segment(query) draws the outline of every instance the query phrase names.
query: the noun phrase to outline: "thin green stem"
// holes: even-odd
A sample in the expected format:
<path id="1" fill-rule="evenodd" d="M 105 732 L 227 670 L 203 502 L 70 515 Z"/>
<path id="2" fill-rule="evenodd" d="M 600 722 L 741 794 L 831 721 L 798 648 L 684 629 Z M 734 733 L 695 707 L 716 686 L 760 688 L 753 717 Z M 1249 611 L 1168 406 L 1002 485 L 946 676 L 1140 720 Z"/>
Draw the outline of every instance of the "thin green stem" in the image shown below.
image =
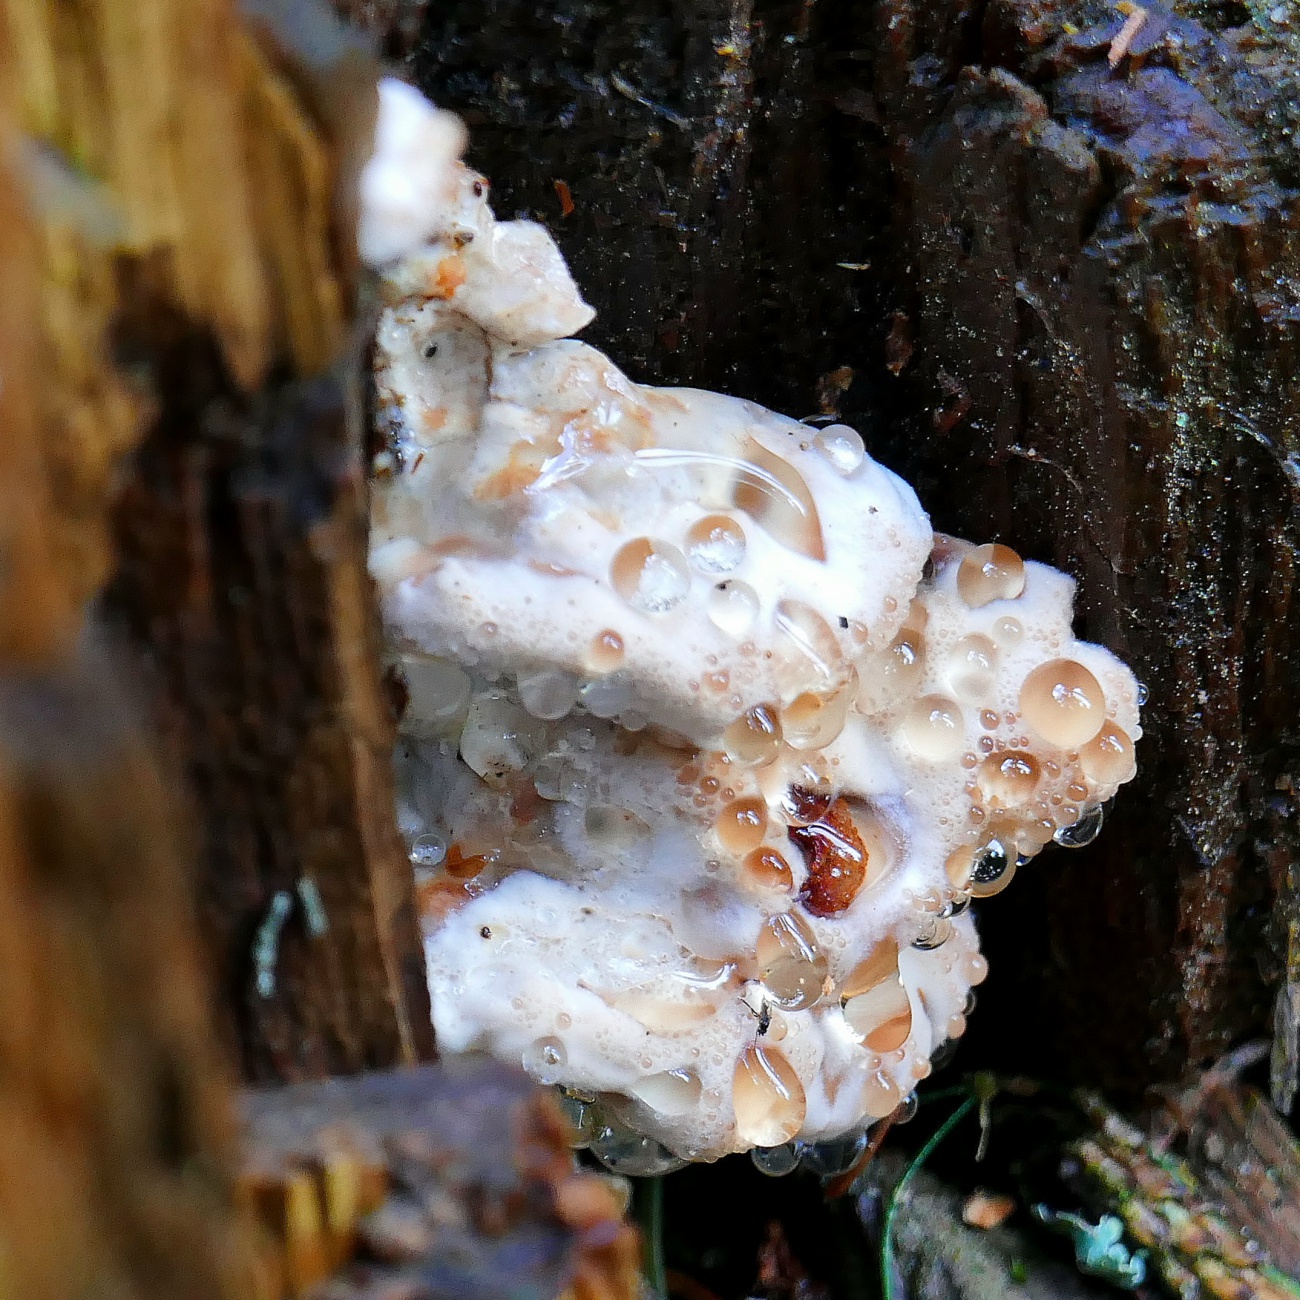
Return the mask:
<path id="1" fill-rule="evenodd" d="M 664 1200 L 664 1177 L 650 1177 L 638 1180 L 640 1218 L 644 1239 L 644 1268 L 648 1285 L 655 1300 L 667 1300 L 668 1295 L 664 1245 L 663 1216 Z"/>
<path id="2" fill-rule="evenodd" d="M 936 1148 L 979 1103 L 976 1096 L 968 1095 L 962 1103 L 926 1142 L 906 1169 L 893 1190 L 887 1206 L 882 1232 L 881 1255 L 881 1276 L 883 1300 L 896 1300 L 893 1235 L 896 1216 L 906 1190 L 913 1178 Z"/>

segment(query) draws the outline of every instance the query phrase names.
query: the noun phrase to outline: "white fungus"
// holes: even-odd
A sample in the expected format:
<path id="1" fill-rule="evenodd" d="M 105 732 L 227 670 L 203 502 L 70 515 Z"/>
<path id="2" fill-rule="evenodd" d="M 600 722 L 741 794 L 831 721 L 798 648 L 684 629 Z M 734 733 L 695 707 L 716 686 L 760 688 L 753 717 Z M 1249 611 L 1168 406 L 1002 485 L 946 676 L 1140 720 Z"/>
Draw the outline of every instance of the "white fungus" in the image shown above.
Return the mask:
<path id="1" fill-rule="evenodd" d="M 1085 844 L 1099 829 L 1101 807 L 1134 772 L 1138 683 L 1109 652 L 1072 636 L 1072 580 L 1001 545 L 977 546 L 934 534 L 910 487 L 870 458 L 847 425 L 818 430 L 733 397 L 636 385 L 599 352 L 567 337 L 591 319 L 557 249 L 541 226 L 493 219 L 481 180 L 459 163 L 462 129 L 405 88 L 384 88 L 376 154 L 363 183 L 362 255 L 385 272 L 375 355 L 378 417 L 386 445 L 376 458 L 371 561 L 407 697 L 398 756 L 399 820 L 417 870 L 434 1018 L 443 1051 L 487 1050 L 564 1089 L 584 1140 L 602 1160 L 629 1173 L 662 1171 L 676 1161 L 851 1135 L 893 1111 L 929 1071 L 932 1052 L 964 1030 L 968 993 L 985 972 L 966 903 L 998 892 L 1047 843 Z"/>

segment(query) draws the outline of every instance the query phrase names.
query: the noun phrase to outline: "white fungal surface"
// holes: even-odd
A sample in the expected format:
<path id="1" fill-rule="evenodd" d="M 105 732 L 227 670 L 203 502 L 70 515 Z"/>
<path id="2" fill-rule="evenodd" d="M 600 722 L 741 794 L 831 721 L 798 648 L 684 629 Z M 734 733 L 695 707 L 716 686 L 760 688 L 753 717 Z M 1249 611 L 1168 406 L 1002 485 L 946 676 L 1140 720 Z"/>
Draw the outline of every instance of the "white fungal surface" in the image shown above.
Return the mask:
<path id="1" fill-rule="evenodd" d="M 929 1071 L 932 1053 L 964 1030 L 969 991 L 985 974 L 967 904 L 1004 888 L 1020 864 L 1051 842 L 1086 843 L 1100 826 L 1100 808 L 1133 773 L 1138 683 L 1109 652 L 1072 636 L 1072 580 L 1005 548 L 936 536 L 909 486 L 869 457 L 852 428 L 812 428 L 731 396 L 636 385 L 599 352 L 568 337 L 592 318 L 554 244 L 539 225 L 494 220 L 482 181 L 460 163 L 444 113 L 391 88 L 382 97 L 377 153 L 364 186 L 363 255 L 384 269 L 375 381 L 384 449 L 375 457 L 371 562 L 407 699 L 398 754 L 399 818 L 418 877 L 436 1033 L 444 1051 L 487 1050 L 566 1090 L 585 1142 L 613 1168 L 654 1173 L 676 1161 L 851 1135 L 894 1110 Z"/>

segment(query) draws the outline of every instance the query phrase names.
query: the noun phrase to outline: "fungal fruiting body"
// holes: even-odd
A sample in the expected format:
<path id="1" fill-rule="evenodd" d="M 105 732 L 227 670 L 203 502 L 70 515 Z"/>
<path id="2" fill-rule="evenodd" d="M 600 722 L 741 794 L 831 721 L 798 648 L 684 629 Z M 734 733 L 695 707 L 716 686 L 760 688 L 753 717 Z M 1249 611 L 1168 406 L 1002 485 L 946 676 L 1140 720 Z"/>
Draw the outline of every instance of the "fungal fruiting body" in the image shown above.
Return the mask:
<path id="1" fill-rule="evenodd" d="M 596 350 L 568 337 L 592 317 L 542 227 L 493 219 L 481 180 L 457 161 L 436 160 L 441 226 L 399 221 L 371 239 L 387 251 L 374 376 L 384 449 L 376 456 L 371 561 L 406 698 L 398 756 L 399 818 L 417 872 L 436 1034 L 444 1051 L 485 1049 L 566 1090 L 593 1150 L 615 1167 L 650 1173 L 672 1162 L 847 1135 L 892 1112 L 928 1072 L 934 1051 L 963 1032 L 969 992 L 986 971 L 966 904 L 1004 888 L 1019 865 L 1050 842 L 1083 843 L 1097 831 L 1101 807 L 1132 774 L 1139 687 L 1109 652 L 1072 636 L 1072 581 L 1007 549 L 936 536 L 909 486 L 869 457 L 853 429 L 809 427 L 733 397 L 636 385 Z M 384 112 L 436 114 L 403 91 Z"/>

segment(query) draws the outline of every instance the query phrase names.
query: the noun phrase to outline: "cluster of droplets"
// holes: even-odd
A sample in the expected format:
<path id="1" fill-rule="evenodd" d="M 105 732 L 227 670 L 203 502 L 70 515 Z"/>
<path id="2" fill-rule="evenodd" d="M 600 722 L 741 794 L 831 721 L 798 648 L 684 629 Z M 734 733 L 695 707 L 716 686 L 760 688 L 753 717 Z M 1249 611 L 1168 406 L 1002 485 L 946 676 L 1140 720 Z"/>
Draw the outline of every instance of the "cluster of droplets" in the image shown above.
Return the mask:
<path id="1" fill-rule="evenodd" d="M 614 1170 L 645 1175 L 744 1148 L 770 1174 L 806 1161 L 826 1171 L 857 1157 L 872 1122 L 907 1112 L 912 1091 L 964 1031 L 971 990 L 985 975 L 967 906 L 1006 887 L 1019 866 L 1050 843 L 1079 847 L 1098 833 L 1105 803 L 1132 774 L 1139 699 L 1131 675 L 1106 652 L 1072 638 L 1069 581 L 997 544 L 977 546 L 933 534 L 911 490 L 868 457 L 860 435 L 842 423 L 815 429 L 729 397 L 636 386 L 595 350 L 564 337 L 591 318 L 551 240 L 539 226 L 494 222 L 479 183 L 456 162 L 448 173 L 446 230 L 430 225 L 426 248 L 389 269 L 376 347 L 379 421 L 388 443 L 377 466 L 372 567 L 383 590 L 405 702 L 398 756 L 399 820 L 417 882 L 439 1041 L 512 1055 L 540 1082 L 561 1087 L 580 1142 Z"/>
<path id="2" fill-rule="evenodd" d="M 723 730 L 716 750 L 645 724 L 618 727 L 624 754 L 652 752 L 671 769 L 676 793 L 667 804 L 696 820 L 704 875 L 720 873 L 763 914 L 752 950 L 731 955 L 727 984 L 754 1016 L 756 1031 L 737 1046 L 728 1084 L 735 1147 L 752 1149 L 765 1172 L 782 1173 L 822 1149 L 857 1149 L 868 1124 L 897 1111 L 942 1044 L 956 1041 L 965 1029 L 965 1008 L 951 1012 L 914 1040 L 915 1002 L 900 968 L 900 945 L 929 954 L 947 944 L 970 900 L 988 897 L 1007 887 L 1019 866 L 1051 840 L 1072 848 L 1088 843 L 1101 827 L 1103 797 L 1132 775 L 1132 740 L 1119 726 L 1096 674 L 1076 659 L 1062 656 L 1034 664 L 1014 688 L 1016 708 L 1006 710 L 1005 658 L 1023 649 L 1024 628 L 1014 613 L 999 612 L 989 634 L 968 631 L 941 641 L 929 626 L 935 608 L 951 626 L 953 601 L 974 612 L 996 601 L 1010 610 L 1025 588 L 1025 565 L 1005 546 L 966 548 L 942 538 L 931 576 L 922 582 L 891 641 L 877 655 L 874 681 L 859 682 L 872 663 L 868 637 L 855 665 L 818 612 L 795 602 L 778 603 L 773 622 L 796 648 L 804 671 L 786 698 L 744 708 Z M 545 668 L 486 683 L 451 661 L 410 656 L 403 671 L 416 732 L 453 741 L 459 761 L 490 786 L 511 790 L 509 828 L 472 845 L 418 819 L 407 818 L 408 843 L 429 918 L 488 891 L 511 870 L 538 869 L 548 824 L 537 811 L 584 795 L 563 776 L 565 752 L 583 718 L 625 718 L 634 696 L 600 691 L 624 662 L 624 634 L 607 627 L 592 637 L 583 655 L 587 678 Z M 961 771 L 968 808 L 964 825 L 954 826 L 941 879 L 900 886 L 909 917 L 848 968 L 818 922 L 839 923 L 908 857 L 907 819 L 845 785 L 835 742 L 872 713 L 894 727 L 895 743 L 908 761 Z M 646 1115 L 670 1121 L 702 1105 L 699 1072 L 678 1067 L 640 1079 L 628 1097 L 566 1089 L 581 1144 L 614 1170 L 642 1174 L 665 1172 L 699 1151 L 662 1142 Z M 809 1103 L 805 1081 L 782 1046 L 799 1012 L 843 1025 L 866 1058 L 853 1132 L 828 1145 L 801 1140 Z M 635 546 L 636 580 L 611 577 L 616 590 L 647 610 L 662 602 L 677 566 L 697 565 L 662 543 Z M 586 806 L 585 833 L 622 860 L 654 833 L 646 818 L 614 806 Z M 569 1017 L 528 1044 L 521 1062 L 542 1083 L 565 1079 Z M 706 517 L 694 534 L 715 558 L 744 540 L 719 517 Z M 955 976 L 967 990 L 984 976 L 984 960 L 971 948 L 962 955 Z M 662 1031 L 680 1032 L 682 1023 L 656 1021 L 634 993 L 612 1001 Z M 968 750 L 972 720 L 980 739 Z"/>

